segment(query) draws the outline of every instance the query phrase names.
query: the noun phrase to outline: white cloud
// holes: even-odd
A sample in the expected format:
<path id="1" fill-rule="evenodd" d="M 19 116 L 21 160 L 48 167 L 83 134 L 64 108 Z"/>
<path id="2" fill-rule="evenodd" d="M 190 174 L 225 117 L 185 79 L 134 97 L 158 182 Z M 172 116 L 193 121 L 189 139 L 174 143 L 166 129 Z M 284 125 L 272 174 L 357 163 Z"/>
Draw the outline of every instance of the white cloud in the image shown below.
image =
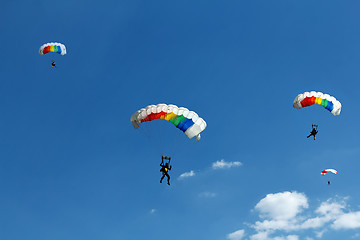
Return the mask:
<path id="1" fill-rule="evenodd" d="M 346 213 L 340 216 L 336 219 L 332 225 L 333 228 L 336 229 L 351 229 L 360 228 L 360 211 L 356 212 L 354 212 Z"/>
<path id="2" fill-rule="evenodd" d="M 216 193 L 210 192 L 203 192 L 199 194 L 199 197 L 210 198 L 212 198 L 216 196 Z"/>
<path id="3" fill-rule="evenodd" d="M 323 234 L 327 231 L 325 230 L 321 230 L 323 231 L 319 231 L 315 233 L 317 238 L 322 238 Z"/>
<path id="4" fill-rule="evenodd" d="M 250 237 L 251 240 L 267 240 L 268 238 L 268 232 L 259 232 L 251 236 Z"/>
<path id="5" fill-rule="evenodd" d="M 262 221 L 256 221 L 255 225 L 252 227 L 258 231 L 268 231 L 283 230 L 287 231 L 294 230 L 294 226 L 296 225 L 296 222 L 292 222 L 287 220 L 266 220 Z"/>
<path id="6" fill-rule="evenodd" d="M 227 235 L 227 238 L 230 240 L 241 240 L 244 236 L 245 232 L 242 228 L 242 230 L 239 230 L 234 232 Z"/>
<path id="7" fill-rule="evenodd" d="M 301 224 L 300 228 L 303 229 L 318 228 L 324 226 L 324 224 L 331 220 L 323 217 L 315 217 L 306 220 Z"/>
<path id="8" fill-rule="evenodd" d="M 300 238 L 296 235 L 287 235 L 289 236 L 281 237 L 283 236 L 279 237 L 274 237 L 273 240 L 297 240 Z"/>
<path id="9" fill-rule="evenodd" d="M 155 209 L 151 209 L 150 212 L 150 214 L 154 214 L 157 210 Z"/>
<path id="10" fill-rule="evenodd" d="M 290 240 L 297 240 L 300 238 L 296 235 L 288 235 L 288 237 L 287 235 L 285 239 Z"/>
<path id="11" fill-rule="evenodd" d="M 228 169 L 232 167 L 238 167 L 243 165 L 242 163 L 238 161 L 232 162 L 227 162 L 223 159 L 219 160 L 221 161 L 217 161 L 212 164 L 212 168 L 215 169 Z"/>
<path id="12" fill-rule="evenodd" d="M 296 235 L 280 236 L 272 237 L 268 236 L 270 235 L 269 232 L 259 232 L 255 234 L 251 236 L 250 235 L 250 240 L 299 240 L 299 237 Z"/>
<path id="13" fill-rule="evenodd" d="M 343 210 L 346 206 L 347 205 L 343 202 L 345 201 L 337 202 L 332 202 L 335 200 L 329 199 L 328 200 L 322 203 L 321 203 L 320 207 L 316 209 L 315 213 L 319 214 L 320 216 L 315 217 L 307 219 L 301 224 L 300 229 L 315 229 L 323 227 L 326 224 L 332 221 L 338 217 L 339 215 L 343 214 Z M 316 233 L 317 237 L 321 238 L 324 232 L 325 231 L 321 231 Z"/>
<path id="14" fill-rule="evenodd" d="M 250 232 L 249 240 L 298 240 L 300 236 L 294 235 L 304 230 L 313 231 L 313 235 L 304 239 L 322 238 L 325 232 L 348 229 L 360 229 L 360 211 L 351 211 L 348 207 L 346 203 L 347 198 L 331 199 L 321 202 L 318 208 L 313 211 L 309 211 L 309 206 L 308 199 L 304 193 L 299 193 L 295 191 L 291 192 L 286 191 L 267 195 L 256 204 L 254 209 L 259 213 L 259 219 L 252 224 L 246 223 L 249 228 L 248 235 Z"/>
<path id="15" fill-rule="evenodd" d="M 269 218 L 277 220 L 287 220 L 296 216 L 300 212 L 301 212 L 303 208 L 308 208 L 308 201 L 305 195 L 301 193 L 293 192 L 282 192 L 284 193 L 269 194 L 264 198 L 260 200 L 260 202 L 254 208 L 259 211 L 262 218 Z"/>
<path id="16" fill-rule="evenodd" d="M 182 179 L 195 176 L 195 173 L 192 169 L 190 172 L 186 172 L 181 174 L 181 175 L 177 178 L 181 180 Z"/>
<path id="17" fill-rule="evenodd" d="M 320 207 L 316 210 L 316 213 L 318 213 L 322 215 L 329 215 L 327 214 L 334 215 L 338 215 L 343 213 L 342 208 L 343 210 L 346 206 L 345 202 L 344 201 L 338 202 L 333 202 L 333 199 L 329 199 L 325 202 L 321 203 Z"/>

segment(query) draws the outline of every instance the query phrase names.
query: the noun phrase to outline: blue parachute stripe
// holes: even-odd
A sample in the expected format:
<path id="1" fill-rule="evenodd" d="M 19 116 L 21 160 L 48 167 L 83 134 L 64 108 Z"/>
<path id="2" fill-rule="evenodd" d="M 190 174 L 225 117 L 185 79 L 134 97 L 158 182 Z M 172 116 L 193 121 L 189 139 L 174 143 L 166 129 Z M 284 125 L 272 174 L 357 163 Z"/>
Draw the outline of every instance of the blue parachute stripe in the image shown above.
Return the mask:
<path id="1" fill-rule="evenodd" d="M 330 101 L 328 101 L 328 105 L 327 103 L 326 109 L 330 111 L 331 112 L 332 111 L 334 107 L 332 102 Z"/>
<path id="2" fill-rule="evenodd" d="M 183 127 L 185 123 L 188 119 L 183 119 L 176 127 L 183 131 L 184 133 Z"/>
<path id="3" fill-rule="evenodd" d="M 184 132 L 194 124 L 195 123 L 191 120 L 193 119 L 188 119 L 180 123 L 178 126 L 178 128 Z M 180 128 L 179 126 L 181 124 Z"/>

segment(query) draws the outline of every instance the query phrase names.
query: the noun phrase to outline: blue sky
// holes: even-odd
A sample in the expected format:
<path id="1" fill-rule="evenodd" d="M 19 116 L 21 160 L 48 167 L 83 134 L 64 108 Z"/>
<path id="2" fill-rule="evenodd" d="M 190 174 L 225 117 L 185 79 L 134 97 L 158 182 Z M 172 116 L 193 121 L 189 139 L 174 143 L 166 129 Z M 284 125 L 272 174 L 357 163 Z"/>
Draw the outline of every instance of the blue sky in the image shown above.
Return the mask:
<path id="1" fill-rule="evenodd" d="M 360 163 L 358 94 L 360 73 L 358 69 L 360 58 L 359 2 L 355 1 L 186 1 L 63 1 L 59 2 L 2 0 L 0 10 L 0 113 L 0 240 L 84 239 L 129 240 L 166 238 L 174 240 L 193 239 L 267 240 L 360 239 L 360 199 L 358 170 Z M 148 105 L 159 103 L 176 104 L 197 112 L 208 124 L 200 142 L 191 140 L 166 121 L 154 121 L 134 131 L 129 118 L 137 110 Z M 298 110 L 291 106 L 297 94 L 312 90 L 329 93 L 343 104 L 341 115 L 336 117 L 319 106 Z M 172 156 L 171 187 L 160 183 L 159 164 L 164 153 Z M 66 44 L 68 54 L 39 56 L 38 49 L 42 44 L 54 41 Z M 319 133 L 316 141 L 306 138 L 313 122 L 319 124 Z M 336 168 L 339 174 L 320 176 L 324 168 Z M 51 58 L 56 60 L 57 69 L 51 68 Z"/>

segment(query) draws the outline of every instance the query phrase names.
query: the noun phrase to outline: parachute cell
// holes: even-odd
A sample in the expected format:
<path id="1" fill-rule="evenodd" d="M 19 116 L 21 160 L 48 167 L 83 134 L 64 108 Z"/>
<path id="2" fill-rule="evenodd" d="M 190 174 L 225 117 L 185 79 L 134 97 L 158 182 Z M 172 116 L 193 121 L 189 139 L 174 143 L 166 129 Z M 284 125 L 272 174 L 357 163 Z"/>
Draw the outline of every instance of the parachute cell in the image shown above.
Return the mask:
<path id="1" fill-rule="evenodd" d="M 335 174 L 337 174 L 337 171 L 333 169 L 325 169 L 327 170 L 323 170 L 321 173 L 321 175 L 325 175 L 326 173 L 331 172 Z"/>
<path id="2" fill-rule="evenodd" d="M 194 112 L 187 109 L 183 107 L 178 107 L 174 105 L 159 104 L 157 105 L 150 105 L 146 107 L 139 110 L 132 115 L 130 120 L 132 124 L 135 129 L 139 128 L 140 124 L 144 122 L 151 121 L 157 119 L 163 119 L 172 123 L 178 128 L 186 134 L 190 139 L 196 136 L 197 140 L 200 141 L 200 133 L 205 130 L 207 125 L 205 121 L 201 118 Z"/>
<path id="3" fill-rule="evenodd" d="M 320 92 L 310 91 L 312 92 L 306 92 L 302 94 L 300 94 L 295 98 L 293 103 L 293 107 L 299 109 L 316 104 L 320 105 L 327 109 L 329 111 L 335 116 L 339 115 L 341 111 L 341 104 L 340 102 L 336 100 L 336 98 L 327 94 L 324 94 Z"/>
<path id="4" fill-rule="evenodd" d="M 39 54 L 42 55 L 43 55 L 50 52 L 59 53 L 57 54 L 65 55 L 66 53 L 66 49 L 65 45 L 64 45 L 60 43 L 54 42 L 50 42 L 52 43 L 47 43 L 42 45 L 39 50 Z"/>

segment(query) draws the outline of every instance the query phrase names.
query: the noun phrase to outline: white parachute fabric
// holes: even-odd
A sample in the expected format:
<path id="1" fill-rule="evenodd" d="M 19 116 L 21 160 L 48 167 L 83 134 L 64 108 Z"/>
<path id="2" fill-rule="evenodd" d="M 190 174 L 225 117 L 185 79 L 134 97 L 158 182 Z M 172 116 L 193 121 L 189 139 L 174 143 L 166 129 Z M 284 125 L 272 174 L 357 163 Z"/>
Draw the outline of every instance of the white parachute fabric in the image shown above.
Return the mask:
<path id="1" fill-rule="evenodd" d="M 326 173 L 331 172 L 335 174 L 337 174 L 337 171 L 334 169 L 326 169 L 322 171 L 321 174 L 321 175 L 325 175 Z"/>
<path id="2" fill-rule="evenodd" d="M 39 54 L 42 55 L 43 55 L 50 52 L 58 53 L 62 55 L 64 55 L 68 52 L 66 52 L 66 48 L 64 44 L 56 42 L 51 42 L 42 45 L 39 50 Z"/>
<path id="3" fill-rule="evenodd" d="M 177 107 L 176 105 L 168 104 L 158 104 L 156 105 L 150 105 L 137 111 L 131 116 L 130 120 L 132 124 L 135 129 L 139 128 L 140 124 L 147 121 L 151 121 L 157 119 L 163 119 L 173 123 L 176 127 L 183 131 L 188 137 L 190 139 L 196 136 L 197 140 L 200 140 L 200 133 L 205 130 L 207 125 L 205 121 L 201 118 L 195 112 L 191 111 L 186 108 L 182 107 Z"/>
<path id="4" fill-rule="evenodd" d="M 305 92 L 301 94 L 300 94 L 295 98 L 293 103 L 293 107 L 299 109 L 316 104 L 321 105 L 328 110 L 335 116 L 337 116 L 340 114 L 342 105 L 341 104 L 336 98 L 327 94 L 320 92 L 310 91 L 312 92 Z"/>

